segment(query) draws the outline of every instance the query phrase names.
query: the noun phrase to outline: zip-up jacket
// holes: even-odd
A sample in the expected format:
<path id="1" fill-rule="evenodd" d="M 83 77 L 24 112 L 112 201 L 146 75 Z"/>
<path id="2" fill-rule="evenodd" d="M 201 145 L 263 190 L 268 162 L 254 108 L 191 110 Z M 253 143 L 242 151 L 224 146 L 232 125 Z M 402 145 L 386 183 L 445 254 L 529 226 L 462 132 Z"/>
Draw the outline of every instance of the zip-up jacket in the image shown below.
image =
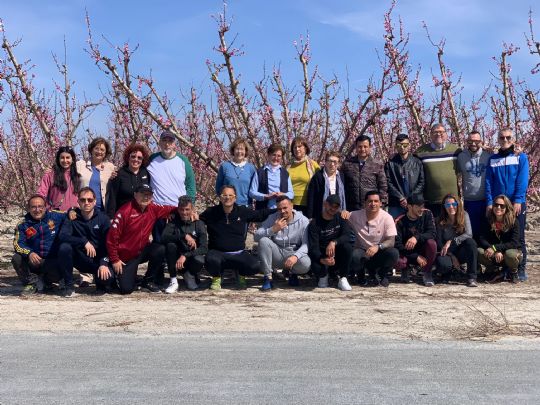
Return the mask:
<path id="1" fill-rule="evenodd" d="M 400 199 L 406 199 L 412 195 L 418 195 L 423 196 L 425 182 L 423 164 L 419 159 L 411 154 L 404 161 L 399 154 L 395 154 L 385 165 L 385 172 L 388 182 L 388 201 L 389 206 L 396 207 L 400 206 Z"/>
<path id="2" fill-rule="evenodd" d="M 206 229 L 203 221 L 199 220 L 195 221 L 183 221 L 177 213 L 175 213 L 172 219 L 166 225 L 161 237 L 161 244 L 174 243 L 180 248 L 180 253 L 187 258 L 192 256 L 205 255 L 208 250 L 208 239 Z M 192 236 L 198 245 L 195 249 L 191 249 L 187 243 L 185 238 L 186 234 Z"/>
<path id="3" fill-rule="evenodd" d="M 430 239 L 436 240 L 436 228 L 434 218 L 432 213 L 429 209 L 424 209 L 421 216 L 413 221 L 405 214 L 398 216 L 395 221 L 396 225 L 397 235 L 396 235 L 394 247 L 399 250 L 401 255 L 409 255 L 412 251 L 405 249 L 405 243 L 412 237 L 416 237 L 418 246 L 423 244 Z"/>
<path id="4" fill-rule="evenodd" d="M 59 243 L 67 243 L 79 249 L 83 249 L 87 242 L 90 242 L 96 250 L 97 256 L 100 260 L 107 256 L 106 243 L 107 233 L 110 227 L 110 221 L 106 214 L 96 209 L 92 217 L 87 220 L 83 217 L 79 208 L 74 210 L 77 215 L 76 220 L 65 220 L 59 234 Z"/>
<path id="5" fill-rule="evenodd" d="M 150 185 L 150 175 L 146 169 L 141 167 L 136 175 L 129 168 L 129 166 L 124 166 L 119 169 L 116 177 L 109 182 L 108 201 L 106 206 L 107 210 L 107 215 L 112 219 L 117 210 L 123 205 L 133 199 L 134 191 L 139 185 Z"/>
<path id="6" fill-rule="evenodd" d="M 479 238 L 479 246 L 485 249 L 495 246 L 496 251 L 504 252 L 510 249 L 520 249 L 520 230 L 519 221 L 515 220 L 512 228 L 506 232 L 501 232 L 497 233 L 492 227 L 491 224 L 485 224 L 482 232 Z"/>
<path id="7" fill-rule="evenodd" d="M 262 237 L 268 237 L 279 247 L 283 249 L 294 250 L 294 254 L 299 260 L 308 254 L 308 245 L 307 228 L 309 224 L 309 219 L 304 216 L 301 211 L 293 210 L 294 217 L 285 228 L 276 233 L 271 229 L 275 222 L 281 215 L 278 211 L 267 218 L 256 231 L 254 237 L 256 242 L 260 241 Z"/>
<path id="8" fill-rule="evenodd" d="M 328 186 L 326 183 L 324 169 L 320 169 L 314 174 L 308 186 L 307 195 L 307 218 L 315 218 L 321 215 L 325 196 L 325 192 Z M 336 194 L 340 197 L 341 203 L 340 210 L 346 210 L 346 203 L 345 192 L 340 185 L 340 183 L 343 185 L 343 175 L 339 170 L 336 175 L 340 177 L 340 181 L 336 178 Z"/>
<path id="9" fill-rule="evenodd" d="M 486 202 L 488 206 L 493 204 L 493 199 L 500 194 L 506 195 L 513 203 L 522 203 L 526 202 L 526 194 L 528 186 L 529 176 L 529 167 L 528 158 L 525 153 L 515 154 L 513 146 L 505 150 L 501 150 L 490 157 L 486 173 L 486 180 L 485 184 Z"/>
<path id="10" fill-rule="evenodd" d="M 47 211 L 41 220 L 37 221 L 28 213 L 25 216 L 23 221 L 18 224 L 15 230 L 14 245 L 15 251 L 23 256 L 27 256 L 31 253 L 35 253 L 43 259 L 55 254 L 57 249 L 56 237 L 60 231 L 60 229 L 65 218 L 65 213 L 57 211 Z"/>
<path id="11" fill-rule="evenodd" d="M 168 217 L 177 208 L 173 206 L 162 206 L 151 202 L 143 212 L 136 201 L 132 200 L 120 208 L 117 212 L 107 235 L 106 243 L 110 262 L 114 263 L 120 260 L 126 263 L 138 256 L 147 245 L 155 222 L 159 219 Z"/>
<path id="12" fill-rule="evenodd" d="M 385 175 L 383 163 L 370 156 L 366 159 L 365 163 L 361 166 L 359 162 L 358 157 L 354 156 L 346 160 L 343 164 L 340 171 L 343 175 L 346 199 L 347 211 L 361 210 L 364 206 L 365 194 L 369 191 L 377 190 L 381 196 L 382 206 L 386 206 L 388 201 L 387 184 L 387 180 Z"/>

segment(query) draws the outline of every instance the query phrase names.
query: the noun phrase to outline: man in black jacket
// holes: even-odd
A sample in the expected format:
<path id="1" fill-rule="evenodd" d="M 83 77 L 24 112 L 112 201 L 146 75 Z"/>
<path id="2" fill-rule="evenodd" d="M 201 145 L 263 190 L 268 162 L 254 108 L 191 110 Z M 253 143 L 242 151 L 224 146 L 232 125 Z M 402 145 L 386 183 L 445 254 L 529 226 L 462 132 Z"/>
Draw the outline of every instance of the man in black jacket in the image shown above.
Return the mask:
<path id="1" fill-rule="evenodd" d="M 407 213 L 400 216 L 396 219 L 396 226 L 397 234 L 394 247 L 399 250 L 400 255 L 397 265 L 397 269 L 401 271 L 401 281 L 409 283 L 409 276 L 408 265 L 419 265 L 423 271 L 423 280 L 425 286 L 434 286 L 431 270 L 437 254 L 436 233 L 436 229 L 433 214 L 428 209 L 424 209 L 424 201 L 422 196 L 411 195 L 407 200 Z"/>
<path id="2" fill-rule="evenodd" d="M 422 163 L 419 159 L 411 154 L 410 149 L 410 142 L 407 134 L 400 134 L 396 137 L 395 146 L 397 153 L 385 164 L 385 171 L 388 183 L 388 190 L 389 202 L 388 211 L 394 219 L 407 211 L 407 198 L 412 195 L 423 195 L 424 186 L 425 182 L 424 177 L 424 171 Z"/>
<path id="3" fill-rule="evenodd" d="M 238 284 L 241 289 L 246 287 L 245 276 L 259 273 L 260 264 L 258 259 L 245 250 L 247 227 L 250 222 L 262 222 L 277 209 L 269 209 L 253 210 L 243 206 L 236 205 L 236 191 L 233 185 L 224 185 L 220 191 L 220 204 L 208 208 L 200 215 L 200 219 L 206 223 L 209 242 L 209 250 L 206 256 L 206 269 L 212 277 L 212 282 L 210 289 L 217 290 L 221 289 L 221 274 L 224 269 L 238 269 L 239 273 Z"/>
<path id="4" fill-rule="evenodd" d="M 200 220 L 192 221 L 193 209 L 193 204 L 191 198 L 187 196 L 182 196 L 179 198 L 177 211 L 166 225 L 161 238 L 161 243 L 166 246 L 166 256 L 170 277 L 170 283 L 165 292 L 171 294 L 178 290 L 177 271 L 184 270 L 184 280 L 188 289 L 193 290 L 197 289 L 196 277 L 204 265 L 205 258 L 204 257 L 208 250 L 208 241 L 206 229 L 204 223 Z"/>
<path id="5" fill-rule="evenodd" d="M 101 265 L 107 256 L 106 245 L 106 236 L 110 226 L 110 220 L 104 212 L 95 209 L 96 203 L 96 197 L 94 191 L 89 187 L 83 187 L 78 194 L 79 209 L 75 209 L 76 217 L 72 222 L 68 218 L 64 223 L 59 234 L 60 245 L 59 250 L 59 267 L 64 276 L 65 288 L 65 297 L 74 297 L 73 267 L 77 268 L 81 272 L 85 272 L 93 274 L 96 281 L 96 291 L 100 293 L 105 292 L 107 287 L 112 280 L 113 276 L 106 265 Z"/>

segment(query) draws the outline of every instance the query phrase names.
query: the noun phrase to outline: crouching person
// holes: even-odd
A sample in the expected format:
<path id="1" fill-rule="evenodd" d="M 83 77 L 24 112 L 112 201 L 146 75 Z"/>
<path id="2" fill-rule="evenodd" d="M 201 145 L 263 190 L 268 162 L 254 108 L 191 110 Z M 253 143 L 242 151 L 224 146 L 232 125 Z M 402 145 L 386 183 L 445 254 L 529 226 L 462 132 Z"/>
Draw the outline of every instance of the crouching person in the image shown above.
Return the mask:
<path id="1" fill-rule="evenodd" d="M 264 275 L 262 290 L 267 291 L 273 287 L 272 280 L 272 273 L 274 268 L 282 268 L 290 271 L 289 285 L 294 287 L 299 285 L 298 274 L 305 274 L 309 271 L 311 262 L 308 255 L 307 232 L 309 221 L 301 211 L 293 210 L 293 203 L 288 196 L 283 195 L 276 198 L 277 212 L 269 216 L 255 233 L 255 241 L 259 242 L 258 251 Z"/>
<path id="2" fill-rule="evenodd" d="M 478 257 L 480 264 L 485 266 L 486 278 L 492 281 L 496 281 L 503 278 L 502 269 L 503 265 L 507 266 L 511 274 L 511 281 L 516 284 L 519 280 L 518 275 L 518 270 L 521 258 L 520 231 L 519 222 L 516 218 L 511 201 L 505 195 L 499 195 L 494 200 L 493 207 L 488 216 L 488 223 L 481 233 L 479 240 Z"/>
<path id="3" fill-rule="evenodd" d="M 178 201 L 178 205 L 177 210 L 165 227 L 161 239 L 161 243 L 166 247 L 166 257 L 170 278 L 170 282 L 165 292 L 171 294 L 178 291 L 177 271 L 184 270 L 183 276 L 186 286 L 190 290 L 196 290 L 198 287 L 196 280 L 197 275 L 203 269 L 206 254 L 208 250 L 208 241 L 206 229 L 204 223 L 199 220 L 192 221 L 194 210 L 193 203 L 190 197 L 186 196 L 181 196 Z"/>
<path id="4" fill-rule="evenodd" d="M 422 268 L 424 285 L 429 287 L 434 285 L 432 274 L 432 267 L 435 261 L 437 253 L 436 230 L 433 215 L 430 210 L 424 208 L 424 201 L 422 196 L 414 195 L 407 198 L 407 212 L 401 215 L 396 218 L 396 225 L 397 235 L 395 241 L 395 248 L 399 250 L 400 256 L 397 264 L 397 268 L 401 273 L 401 282 L 409 283 L 409 265 L 418 265 Z"/>
<path id="5" fill-rule="evenodd" d="M 81 273 L 92 273 L 96 282 L 96 293 L 104 293 L 110 285 L 113 278 L 106 265 L 101 263 L 107 257 L 106 244 L 106 238 L 110 225 L 109 217 L 103 212 L 96 209 L 96 195 L 90 187 L 84 187 L 78 193 L 78 200 L 79 208 L 75 209 L 76 218 L 72 220 L 65 220 L 59 235 L 59 258 L 60 256 L 59 266 L 65 282 L 65 297 L 73 297 L 75 293 L 74 289 L 73 270 L 74 266 Z M 102 267 L 98 273 L 101 264 Z"/>
<path id="6" fill-rule="evenodd" d="M 368 271 L 370 284 L 388 287 L 389 283 L 389 276 L 399 257 L 399 251 L 393 247 L 397 233 L 394 221 L 391 215 L 381 209 L 381 199 L 379 191 L 368 191 L 365 196 L 364 208 L 350 213 L 349 220 L 356 237 L 352 261 L 352 271 L 357 273 L 359 284 L 366 285 L 365 276 L 366 270 Z"/>
<path id="7" fill-rule="evenodd" d="M 148 185 L 144 184 L 135 188 L 134 199 L 123 205 L 116 213 L 107 236 L 106 244 L 109 255 L 108 260 L 116 278 L 121 294 L 130 294 L 135 290 L 138 267 L 140 263 L 149 262 L 148 268 L 144 277 L 143 286 L 151 292 L 156 293 L 162 292 L 154 281 L 155 275 L 165 255 L 165 246 L 156 242 L 148 243 L 155 222 L 159 219 L 166 218 L 177 209 L 173 206 L 161 206 L 153 202 L 153 189 Z"/>
<path id="8" fill-rule="evenodd" d="M 312 269 L 318 279 L 318 288 L 328 288 L 328 271 L 334 271 L 339 274 L 338 288 L 346 291 L 351 289 L 347 280 L 352 256 L 351 229 L 347 221 L 341 217 L 340 213 L 341 199 L 337 194 L 330 194 L 323 203 L 322 213 L 315 218 L 308 226 L 308 236 L 309 254 L 312 261 Z"/>
<path id="9" fill-rule="evenodd" d="M 23 286 L 21 293 L 24 296 L 43 291 L 47 284 L 58 281 L 63 277 L 58 270 L 57 247 L 56 237 L 66 216 L 63 212 L 46 210 L 46 203 L 42 195 L 32 195 L 27 202 L 28 211 L 22 222 L 18 224 L 15 230 L 14 245 L 15 252 L 12 258 L 12 264 Z"/>

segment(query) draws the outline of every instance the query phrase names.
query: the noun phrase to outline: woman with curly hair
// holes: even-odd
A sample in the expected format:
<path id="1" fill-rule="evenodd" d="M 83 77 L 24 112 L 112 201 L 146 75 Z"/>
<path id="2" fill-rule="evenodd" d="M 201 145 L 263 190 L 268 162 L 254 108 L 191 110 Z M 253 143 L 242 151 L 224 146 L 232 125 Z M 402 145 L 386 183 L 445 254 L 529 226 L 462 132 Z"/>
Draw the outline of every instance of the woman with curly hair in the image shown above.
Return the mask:
<path id="1" fill-rule="evenodd" d="M 516 218 L 512 202 L 504 195 L 499 195 L 493 199 L 493 206 L 488 215 L 488 220 L 486 225 L 480 235 L 479 240 L 478 254 L 480 264 L 484 265 L 486 276 L 493 281 L 497 281 L 503 277 L 502 270 L 503 265 L 507 266 L 511 274 L 511 281 L 516 284 L 519 280 L 518 275 L 518 268 L 521 258 L 520 231 L 519 223 Z"/>
<path id="2" fill-rule="evenodd" d="M 133 143 L 126 148 L 123 154 L 123 166 L 119 169 L 116 177 L 110 181 L 109 186 L 107 208 L 107 215 L 112 219 L 117 210 L 123 205 L 133 199 L 134 190 L 139 186 L 145 184 L 150 185 L 150 175 L 146 168 L 149 162 L 150 153 L 147 147 L 143 144 Z"/>
<path id="3" fill-rule="evenodd" d="M 292 184 L 294 193 L 294 200 L 293 198 L 294 209 L 298 211 L 302 211 L 304 215 L 307 215 L 308 209 L 308 186 L 313 176 L 321 168 L 316 161 L 309 158 L 310 148 L 306 139 L 302 137 L 295 137 L 291 143 L 291 156 L 293 156 L 293 161 L 287 168 Z"/>
<path id="4" fill-rule="evenodd" d="M 461 200 L 452 194 L 448 194 L 442 199 L 441 216 L 436 220 L 437 236 L 437 247 L 440 253 L 436 260 L 437 272 L 442 274 L 444 280 L 448 280 L 453 268 L 459 268 L 462 263 L 466 263 L 467 267 L 467 286 L 472 287 L 477 287 L 476 277 L 477 267 L 477 247 L 476 243 L 472 237 L 472 230 L 468 214 L 464 209 Z M 433 285 L 433 280 L 427 280 L 426 285 Z"/>
<path id="5" fill-rule="evenodd" d="M 44 198 L 46 202 L 47 209 L 51 209 L 63 211 L 67 211 L 69 208 L 78 206 L 78 192 L 81 187 L 81 177 L 77 170 L 75 165 L 76 157 L 74 150 L 69 146 L 62 146 L 57 151 L 55 157 L 55 162 L 52 169 L 47 171 L 41 180 L 40 184 L 36 192 Z"/>

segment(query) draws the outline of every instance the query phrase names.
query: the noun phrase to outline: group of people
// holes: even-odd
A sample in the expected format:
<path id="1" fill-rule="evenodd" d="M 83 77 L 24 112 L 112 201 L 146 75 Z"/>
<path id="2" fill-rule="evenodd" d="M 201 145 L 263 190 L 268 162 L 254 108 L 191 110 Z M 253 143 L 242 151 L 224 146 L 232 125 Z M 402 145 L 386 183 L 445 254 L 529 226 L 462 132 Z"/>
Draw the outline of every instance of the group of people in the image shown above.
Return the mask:
<path id="1" fill-rule="evenodd" d="M 305 138 L 294 138 L 290 146 L 291 163 L 284 167 L 285 148 L 277 143 L 267 148 L 267 163 L 259 169 L 249 162 L 250 148 L 245 139 L 239 138 L 230 144 L 231 159 L 220 166 L 216 181 L 219 203 L 198 214 L 195 209 L 196 186 L 192 167 L 187 157 L 177 152 L 176 135 L 166 130 L 159 138 L 159 152 L 151 155 L 143 144 L 131 144 L 123 153 L 123 166 L 117 170 L 107 159 L 112 151 L 107 139 L 98 138 L 89 143 L 89 161 L 77 161 L 73 148 L 61 147 L 57 152 L 54 167 L 45 174 L 37 191 L 28 200 L 28 212 L 15 232 L 13 265 L 23 285 L 23 295 L 46 290 L 54 283 L 63 280 L 65 297 L 75 295 L 73 268 L 81 274 L 80 285 L 94 282 L 99 293 L 117 290 L 122 294 L 130 294 L 140 285 L 151 292 L 162 292 L 164 269 L 168 269 L 169 282 L 164 291 L 173 294 L 179 287 L 177 276 L 181 271 L 187 289 L 194 290 L 199 287 L 199 274 L 204 268 L 211 277 L 210 289 L 221 289 L 224 270 L 235 270 L 238 288 L 246 288 L 246 277 L 263 272 L 262 291 L 272 289 L 279 268 L 293 287 L 300 284 L 299 275 L 311 274 L 320 288 L 328 287 L 334 279 L 340 290 L 351 291 L 351 284 L 388 286 L 394 269 L 400 272 L 401 281 L 410 282 L 414 274 L 421 275 L 424 286 L 433 286 L 435 282 L 448 282 L 455 274 L 464 274 L 467 286 L 476 287 L 479 274 L 492 282 L 506 277 L 513 282 L 526 281 L 526 247 L 524 238 L 528 176 L 528 156 L 516 147 L 512 129 L 502 129 L 498 135 L 499 149 L 497 153 L 487 151 L 478 132 L 469 133 L 464 150 L 449 142 L 444 125 L 438 124 L 431 128 L 431 141 L 412 152 L 409 137 L 405 134 L 397 135 L 394 145 L 397 153 L 385 164 L 372 156 L 372 139 L 362 134 L 355 141 L 355 155 L 344 160 L 338 151 L 327 151 L 322 169 L 311 157 L 309 145 Z M 253 235 L 257 244 L 257 255 L 245 247 L 250 222 L 259 224 Z M 138 265 L 148 261 L 147 271 L 139 285 L 137 275 Z"/>

